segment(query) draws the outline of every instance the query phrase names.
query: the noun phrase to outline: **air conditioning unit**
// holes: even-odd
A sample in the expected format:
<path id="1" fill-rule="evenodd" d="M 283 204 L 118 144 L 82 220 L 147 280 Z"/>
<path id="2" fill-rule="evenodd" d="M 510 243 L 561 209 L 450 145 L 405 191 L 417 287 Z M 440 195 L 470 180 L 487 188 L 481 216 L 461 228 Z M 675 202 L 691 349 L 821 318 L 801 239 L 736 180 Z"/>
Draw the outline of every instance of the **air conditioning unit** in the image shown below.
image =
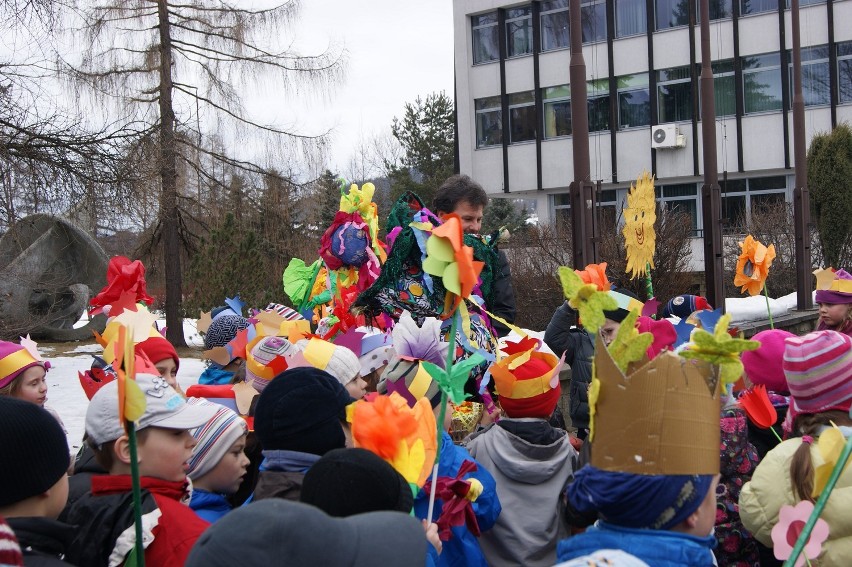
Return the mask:
<path id="1" fill-rule="evenodd" d="M 667 149 L 682 148 L 686 146 L 685 137 L 679 133 L 678 129 L 676 124 L 662 124 L 651 127 L 651 147 L 654 149 Z"/>

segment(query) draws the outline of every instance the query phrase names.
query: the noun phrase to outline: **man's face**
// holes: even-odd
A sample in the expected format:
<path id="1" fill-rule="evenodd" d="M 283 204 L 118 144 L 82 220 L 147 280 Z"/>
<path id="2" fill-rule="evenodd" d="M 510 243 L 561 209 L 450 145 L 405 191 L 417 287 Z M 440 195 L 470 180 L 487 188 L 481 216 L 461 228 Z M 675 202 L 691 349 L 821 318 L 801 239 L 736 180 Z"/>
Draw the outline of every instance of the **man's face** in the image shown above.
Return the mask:
<path id="1" fill-rule="evenodd" d="M 473 234 L 478 234 L 481 229 L 484 207 L 482 206 L 475 206 L 466 201 L 460 201 L 452 212 L 458 215 L 461 220 L 464 233 Z"/>

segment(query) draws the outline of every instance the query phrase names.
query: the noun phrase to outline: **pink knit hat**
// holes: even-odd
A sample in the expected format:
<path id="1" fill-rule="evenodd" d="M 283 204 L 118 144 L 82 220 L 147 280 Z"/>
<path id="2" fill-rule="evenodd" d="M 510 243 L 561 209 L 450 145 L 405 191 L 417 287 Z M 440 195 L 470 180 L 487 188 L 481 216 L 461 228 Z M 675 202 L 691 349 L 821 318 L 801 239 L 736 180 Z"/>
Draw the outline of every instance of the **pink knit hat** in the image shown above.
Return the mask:
<path id="1" fill-rule="evenodd" d="M 0 341 L 0 389 L 8 385 L 23 372 L 29 368 L 38 365 L 43 366 L 46 370 L 50 368 L 49 363 L 41 360 L 40 357 L 36 357 L 23 345 L 6 341 Z M 33 350 L 36 343 L 31 343 Z"/>
<path id="2" fill-rule="evenodd" d="M 786 339 L 783 361 L 783 367 L 793 402 L 792 407 L 796 414 L 813 414 L 835 409 L 849 412 L 852 401 L 852 338 L 844 334 L 828 330 L 812 332 L 804 337 L 793 337 Z"/>
<path id="3" fill-rule="evenodd" d="M 796 336 L 792 333 L 779 329 L 772 329 L 759 332 L 751 338 L 762 343 L 757 350 L 743 352 L 741 358 L 745 372 L 749 380 L 756 385 L 763 385 L 771 392 L 787 392 L 788 388 L 782 364 L 784 357 L 786 339 Z"/>

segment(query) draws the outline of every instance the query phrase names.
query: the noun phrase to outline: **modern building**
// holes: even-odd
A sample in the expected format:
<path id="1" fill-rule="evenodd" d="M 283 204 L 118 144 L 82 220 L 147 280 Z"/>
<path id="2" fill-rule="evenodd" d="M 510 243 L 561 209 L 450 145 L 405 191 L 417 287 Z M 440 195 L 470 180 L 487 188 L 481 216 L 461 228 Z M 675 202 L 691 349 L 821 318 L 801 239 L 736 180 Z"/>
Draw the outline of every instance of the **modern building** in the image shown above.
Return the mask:
<path id="1" fill-rule="evenodd" d="M 603 182 L 599 198 L 602 213 L 616 218 L 631 182 L 645 169 L 656 175 L 658 196 L 664 209 L 679 209 L 691 215 L 696 238 L 703 234 L 700 194 L 703 171 L 699 79 L 701 58 L 698 0 L 582 0 L 582 28 L 587 81 L 592 181 Z M 460 170 L 477 179 L 491 195 L 534 199 L 540 222 L 557 221 L 569 206 L 568 187 L 573 178 L 569 72 L 570 57 L 568 0 L 509 2 L 505 0 L 454 0 L 456 95 Z M 729 232 L 761 204 L 792 200 L 793 172 L 791 13 L 783 0 L 710 0 L 712 65 L 714 73 L 717 152 L 724 216 Z M 807 139 L 852 117 L 852 0 L 801 0 L 801 41 Z M 696 263 L 703 264 L 701 245 L 694 246 Z"/>

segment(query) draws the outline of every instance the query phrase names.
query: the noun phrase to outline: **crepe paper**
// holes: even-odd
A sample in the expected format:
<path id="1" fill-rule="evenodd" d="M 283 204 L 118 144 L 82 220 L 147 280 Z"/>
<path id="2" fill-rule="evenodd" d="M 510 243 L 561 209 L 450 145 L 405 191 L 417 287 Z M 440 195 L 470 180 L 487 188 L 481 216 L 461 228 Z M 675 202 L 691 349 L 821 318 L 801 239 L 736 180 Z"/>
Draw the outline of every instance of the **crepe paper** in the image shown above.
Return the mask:
<path id="1" fill-rule="evenodd" d="M 655 242 L 656 238 L 654 226 L 656 219 L 656 205 L 654 189 L 654 179 L 646 170 L 637 179 L 635 186 L 632 182 L 627 198 L 627 206 L 624 211 L 625 224 L 622 233 L 624 237 L 627 255 L 627 264 L 626 271 L 633 278 L 646 275 L 654 265 Z"/>
<path id="2" fill-rule="evenodd" d="M 452 213 L 445 216 L 444 223 L 434 228 L 426 243 L 427 255 L 423 262 L 422 268 L 425 272 L 437 277 L 441 277 L 445 288 L 455 296 L 453 311 L 458 304 L 460 300 L 469 296 L 477 283 L 478 277 L 484 266 L 484 262 L 474 261 L 472 247 L 464 245 L 462 226 L 460 218 L 456 214 Z"/>
<path id="3" fill-rule="evenodd" d="M 437 478 L 435 493 L 437 498 L 442 499 L 442 508 L 441 515 L 435 520 L 439 530 L 439 536 L 442 541 L 449 541 L 452 537 L 451 527 L 464 526 L 475 536 L 479 537 L 481 533 L 472 505 L 481 493 L 483 489 L 481 482 L 475 478 L 465 479 L 463 477 L 478 470 L 477 462 L 469 460 L 464 460 L 454 477 L 441 477 Z M 424 492 L 431 492 L 432 486 L 432 481 L 428 481 L 423 488 Z"/>
<path id="4" fill-rule="evenodd" d="M 401 356 L 407 356 L 436 364 L 442 368 L 446 368 L 446 359 L 450 344 L 441 340 L 441 321 L 432 317 L 424 318 L 422 326 L 418 326 L 408 311 L 403 311 L 392 331 L 393 345 L 397 354 Z"/>
<path id="5" fill-rule="evenodd" d="M 673 347 L 675 349 L 690 342 L 692 333 L 697 327 L 683 319 L 681 319 L 674 327 L 677 334 L 677 339 Z"/>
<path id="6" fill-rule="evenodd" d="M 212 324 L 211 311 L 201 312 L 198 321 L 197 319 L 196 327 L 199 333 L 206 334 L 208 331 L 211 324 Z"/>
<path id="7" fill-rule="evenodd" d="M 816 277 L 816 290 L 826 290 L 830 289 L 834 280 L 835 271 L 833 267 L 829 267 L 824 269 L 822 268 L 813 271 L 814 276 Z"/>
<path id="8" fill-rule="evenodd" d="M 745 239 L 739 243 L 741 251 L 737 261 L 734 285 L 741 287 L 741 293 L 747 292 L 752 296 L 760 294 L 767 278 L 769 269 L 776 256 L 775 248 L 772 244 L 767 247 L 755 239 L 751 235 L 747 235 Z"/>
<path id="9" fill-rule="evenodd" d="M 153 304 L 153 298 L 146 293 L 145 268 L 141 261 L 137 260 L 132 262 L 125 256 L 116 256 L 110 259 L 107 269 L 107 284 L 90 302 L 91 307 L 89 311 L 91 316 L 102 312 L 104 307 L 113 304 L 120 299 L 123 292 L 129 292 L 133 294 L 135 303 L 143 303 L 149 305 Z"/>
<path id="10" fill-rule="evenodd" d="M 786 505 L 779 510 L 779 521 L 771 531 L 774 555 L 777 559 L 786 560 L 785 566 L 793 560 L 796 567 L 804 565 L 806 561 L 810 564 L 810 559 L 816 559 L 822 551 L 822 545 L 829 536 L 829 526 L 823 519 L 817 519 L 805 545 L 802 550 L 805 557 L 792 558 L 793 545 L 804 532 L 803 529 L 808 519 L 814 513 L 814 504 L 806 500 L 800 502 L 794 506 Z"/>
<path id="11" fill-rule="evenodd" d="M 579 276 L 569 268 L 560 265 L 558 272 L 564 294 L 570 306 L 578 311 L 583 327 L 592 332 L 596 332 L 604 323 L 605 318 L 604 311 L 611 311 L 617 309 L 618 305 L 616 301 L 608 292 L 598 291 L 596 286 L 591 284 L 584 284 Z"/>
<path id="12" fill-rule="evenodd" d="M 659 307 L 662 304 L 654 297 L 650 297 L 644 304 L 640 315 L 644 317 L 650 317 L 656 319 Z"/>
<path id="13" fill-rule="evenodd" d="M 473 355 L 460 362 L 453 364 L 449 373 L 436 365 L 429 362 L 423 362 L 422 366 L 438 384 L 442 391 L 446 393 L 449 399 L 455 404 L 461 404 L 468 395 L 464 391 L 464 387 L 468 379 L 471 370 L 478 365 L 486 361 L 479 353 L 474 353 Z"/>
<path id="14" fill-rule="evenodd" d="M 695 330 L 692 334 L 692 342 L 686 350 L 681 351 L 680 356 L 689 359 L 698 359 L 706 361 L 719 367 L 720 375 L 723 385 L 735 382 L 742 375 L 743 367 L 740 357 L 741 353 L 748 350 L 754 350 L 760 347 L 760 342 L 736 338 L 732 338 L 727 331 L 731 316 L 727 314 L 720 318 L 712 334 L 702 329 Z"/>
<path id="15" fill-rule="evenodd" d="M 695 315 L 704 330 L 713 334 L 722 316 L 721 307 L 714 310 L 704 310 L 698 311 Z"/>
<path id="16" fill-rule="evenodd" d="M 589 264 L 582 270 L 575 270 L 575 272 L 585 284 L 591 284 L 596 286 L 599 291 L 609 291 L 612 287 L 606 275 L 607 262 L 603 262 L 599 264 Z"/>
<path id="17" fill-rule="evenodd" d="M 239 293 L 232 298 L 225 297 L 225 303 L 236 315 L 243 316 L 243 310 L 246 305 L 246 303 L 241 299 Z"/>
<path id="18" fill-rule="evenodd" d="M 205 359 L 210 360 L 221 366 L 227 366 L 233 359 L 231 352 L 227 347 L 215 347 L 212 349 L 203 351 L 202 356 Z"/>
<path id="19" fill-rule="evenodd" d="M 311 338 L 302 353 L 311 366 L 323 370 L 327 367 L 334 353 L 335 345 L 325 340 L 315 338 Z"/>
<path id="20" fill-rule="evenodd" d="M 764 384 L 759 384 L 743 392 L 738 399 L 738 403 L 753 424 L 762 429 L 769 429 L 780 443 L 782 440 L 773 426 L 777 420 L 777 411 L 770 401 Z"/>
<path id="21" fill-rule="evenodd" d="M 517 341 L 512 341 L 506 340 L 504 346 L 500 348 L 500 351 L 508 355 L 536 350 L 540 348 L 542 344 L 542 340 L 532 337 L 526 336 L 522 336 L 521 340 Z"/>
<path id="22" fill-rule="evenodd" d="M 234 338 L 228 344 L 229 344 L 232 360 L 235 358 L 246 359 L 246 347 L 249 341 L 249 336 L 252 328 L 246 328 L 238 331 Z"/>
<path id="23" fill-rule="evenodd" d="M 137 302 L 136 293 L 129 291 L 123 291 L 120 295 L 118 299 L 111 304 L 104 307 L 104 312 L 106 313 L 108 307 L 108 316 L 113 317 L 117 316 L 126 310 L 135 311 L 137 310 L 138 303 Z"/>
<path id="24" fill-rule="evenodd" d="M 639 311 L 634 309 L 630 311 L 619 327 L 615 337 L 607 348 L 616 364 L 622 372 L 626 372 L 629 364 L 643 360 L 646 356 L 646 352 L 655 339 L 651 333 L 640 333 L 636 327 Z"/>
<path id="25" fill-rule="evenodd" d="M 19 337 L 20 339 L 19 343 L 30 355 L 34 359 L 40 362 L 44 361 L 44 360 L 38 350 L 36 342 L 32 340 L 29 334 L 25 337 Z"/>
<path id="26" fill-rule="evenodd" d="M 306 265 L 304 261 L 298 258 L 291 258 L 289 263 L 282 276 L 284 291 L 298 311 L 302 311 L 309 298 L 309 294 L 313 286 L 321 265 L 321 260 L 318 259 L 309 266 Z"/>
<path id="27" fill-rule="evenodd" d="M 812 493 L 812 498 L 817 498 L 823 491 L 842 453 L 845 442 L 845 439 L 840 429 L 832 422 L 832 427 L 821 433 L 817 441 L 817 446 L 824 463 L 816 468 L 814 474 L 814 485 Z M 842 467 L 841 472 L 848 466 L 848 462 Z"/>
<path id="28" fill-rule="evenodd" d="M 486 314 L 492 321 L 495 320 L 499 322 L 504 325 L 512 331 L 523 337 L 528 335 L 528 331 L 522 328 L 517 326 L 503 318 L 487 310 L 481 306 L 477 307 Z"/>

